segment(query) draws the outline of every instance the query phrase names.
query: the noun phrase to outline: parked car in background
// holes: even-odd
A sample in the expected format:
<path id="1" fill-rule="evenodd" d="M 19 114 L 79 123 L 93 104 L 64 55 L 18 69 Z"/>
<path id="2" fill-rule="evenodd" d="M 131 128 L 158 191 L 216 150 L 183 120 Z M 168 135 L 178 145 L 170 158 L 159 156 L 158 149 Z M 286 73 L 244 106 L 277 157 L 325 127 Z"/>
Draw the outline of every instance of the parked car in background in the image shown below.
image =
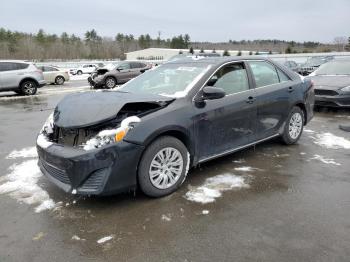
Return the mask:
<path id="1" fill-rule="evenodd" d="M 44 86 L 47 83 L 45 82 L 43 72 L 39 69 L 32 63 L 23 61 L 11 60 L 0 60 L 0 91 L 13 91 L 19 94 L 26 95 L 33 95 L 37 92 L 37 88 Z"/>
<path id="2" fill-rule="evenodd" d="M 50 84 L 53 83 L 59 85 L 63 85 L 65 81 L 69 81 L 69 74 L 67 70 L 60 69 L 56 67 L 50 66 L 39 66 L 38 68 L 42 70 L 46 83 Z"/>
<path id="3" fill-rule="evenodd" d="M 290 61 L 286 61 L 282 64 L 291 70 L 295 72 L 298 72 L 299 71 L 299 67 L 297 63 L 295 61 L 289 60 Z"/>
<path id="4" fill-rule="evenodd" d="M 308 75 L 318 68 L 321 65 L 325 63 L 334 59 L 334 56 L 322 56 L 318 57 L 313 57 L 309 58 L 306 62 L 299 67 L 298 72 L 300 74 L 304 76 Z"/>
<path id="5" fill-rule="evenodd" d="M 308 78 L 309 78 L 314 82 L 315 96 L 315 105 L 319 106 L 338 107 L 350 107 L 350 58 L 339 58 L 331 61 L 320 66 L 317 70 L 310 74 Z"/>
<path id="6" fill-rule="evenodd" d="M 105 87 L 110 89 L 115 87 L 116 85 L 123 84 L 150 69 L 151 69 L 151 66 L 145 63 L 141 62 L 121 62 L 115 66 L 113 70 L 108 70 L 107 68 L 103 68 L 99 69 L 88 78 L 88 81 L 91 87 L 96 88 L 101 88 Z"/>
<path id="7" fill-rule="evenodd" d="M 85 64 L 78 68 L 74 69 L 70 69 L 70 74 L 75 75 L 90 74 L 94 72 L 99 67 L 95 64 Z"/>
<path id="8" fill-rule="evenodd" d="M 198 59 L 190 58 L 166 63 L 137 77 L 117 90 L 79 93 L 67 96 L 59 103 L 44 125 L 37 138 L 37 147 L 39 158 L 39 165 L 43 173 L 57 186 L 70 193 L 91 195 L 112 194 L 138 187 L 148 196 L 159 197 L 170 194 L 178 189 L 185 180 L 189 168 L 210 160 L 279 136 L 287 144 L 295 144 L 299 139 L 305 126 L 313 116 L 314 95 L 311 81 L 302 79 L 299 75 L 265 58 L 251 57 L 209 58 Z"/>

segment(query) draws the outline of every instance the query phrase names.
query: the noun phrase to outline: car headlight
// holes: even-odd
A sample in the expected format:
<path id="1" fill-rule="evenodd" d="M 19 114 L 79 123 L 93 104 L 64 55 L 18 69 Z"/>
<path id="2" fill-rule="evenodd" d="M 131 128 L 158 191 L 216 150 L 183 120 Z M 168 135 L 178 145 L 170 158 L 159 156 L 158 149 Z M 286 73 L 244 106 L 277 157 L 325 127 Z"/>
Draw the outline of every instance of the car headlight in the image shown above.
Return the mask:
<path id="1" fill-rule="evenodd" d="M 96 136 L 91 139 L 87 141 L 83 148 L 86 150 L 89 150 L 101 147 L 112 143 L 116 143 L 122 141 L 128 132 L 130 130 L 133 128 L 132 123 L 137 123 L 141 121 L 140 117 L 134 116 L 130 116 L 132 117 L 125 118 L 121 123 L 120 127 L 119 127 L 115 129 L 104 130 L 99 132 Z"/>
<path id="2" fill-rule="evenodd" d="M 341 88 L 341 91 L 346 92 L 350 92 L 350 86 L 346 86 L 348 87 Z"/>

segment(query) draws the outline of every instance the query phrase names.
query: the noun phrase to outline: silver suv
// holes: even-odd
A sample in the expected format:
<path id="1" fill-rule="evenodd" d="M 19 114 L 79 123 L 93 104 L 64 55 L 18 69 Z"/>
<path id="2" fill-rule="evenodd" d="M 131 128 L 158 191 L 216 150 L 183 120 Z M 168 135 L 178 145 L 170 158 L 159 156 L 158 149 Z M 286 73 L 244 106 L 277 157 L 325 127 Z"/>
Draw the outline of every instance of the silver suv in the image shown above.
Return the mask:
<path id="1" fill-rule="evenodd" d="M 0 91 L 13 91 L 19 94 L 26 95 L 33 95 L 37 92 L 37 88 L 44 86 L 46 83 L 42 71 L 38 69 L 35 65 L 29 62 L 20 61 L 16 60 L 0 60 Z"/>

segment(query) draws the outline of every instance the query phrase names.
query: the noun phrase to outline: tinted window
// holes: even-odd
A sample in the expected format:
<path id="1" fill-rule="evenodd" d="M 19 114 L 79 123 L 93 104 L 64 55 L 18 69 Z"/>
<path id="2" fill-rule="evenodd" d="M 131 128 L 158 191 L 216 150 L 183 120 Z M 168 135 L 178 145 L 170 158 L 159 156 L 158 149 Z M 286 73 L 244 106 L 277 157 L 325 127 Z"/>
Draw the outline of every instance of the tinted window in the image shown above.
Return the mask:
<path id="1" fill-rule="evenodd" d="M 130 64 L 128 63 L 124 63 L 120 65 L 119 65 L 118 69 L 125 70 L 126 69 L 130 69 Z"/>
<path id="2" fill-rule="evenodd" d="M 30 65 L 23 63 L 6 62 L 1 62 L 0 65 L 0 71 L 8 71 L 24 69 L 28 67 Z"/>
<path id="3" fill-rule="evenodd" d="M 142 67 L 140 63 L 135 62 L 131 62 L 133 63 L 129 63 L 131 64 L 131 68 L 135 68 L 133 69 L 137 68 L 141 68 Z"/>
<path id="4" fill-rule="evenodd" d="M 285 82 L 290 80 L 290 78 L 283 72 L 279 69 L 277 67 L 277 70 L 280 82 Z"/>
<path id="5" fill-rule="evenodd" d="M 212 78 L 208 81 L 207 85 L 216 87 L 221 88 L 228 94 L 232 94 L 244 91 L 249 89 L 247 74 L 243 64 L 231 64 L 224 67 L 218 70 Z"/>
<path id="6" fill-rule="evenodd" d="M 253 73 L 254 79 L 255 77 L 256 87 L 260 87 L 279 83 L 279 78 L 276 70 L 274 66 L 269 63 L 262 61 L 250 61 L 252 62 L 247 62 L 249 63 Z"/>

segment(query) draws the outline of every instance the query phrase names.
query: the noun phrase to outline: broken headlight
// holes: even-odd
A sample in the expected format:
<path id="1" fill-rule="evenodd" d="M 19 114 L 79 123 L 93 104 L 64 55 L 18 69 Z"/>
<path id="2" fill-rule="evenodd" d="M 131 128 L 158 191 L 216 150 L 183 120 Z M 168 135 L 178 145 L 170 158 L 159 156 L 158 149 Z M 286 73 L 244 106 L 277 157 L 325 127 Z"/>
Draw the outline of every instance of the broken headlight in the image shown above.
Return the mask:
<path id="1" fill-rule="evenodd" d="M 119 127 L 115 129 L 104 130 L 99 132 L 96 136 L 89 140 L 88 140 L 84 146 L 85 151 L 86 150 L 93 150 L 91 149 L 99 148 L 108 144 L 109 144 L 122 141 L 125 136 L 129 130 L 133 128 L 131 123 L 137 123 L 141 121 L 139 117 L 135 116 L 131 116 L 124 119 L 121 123 L 120 127 Z"/>

